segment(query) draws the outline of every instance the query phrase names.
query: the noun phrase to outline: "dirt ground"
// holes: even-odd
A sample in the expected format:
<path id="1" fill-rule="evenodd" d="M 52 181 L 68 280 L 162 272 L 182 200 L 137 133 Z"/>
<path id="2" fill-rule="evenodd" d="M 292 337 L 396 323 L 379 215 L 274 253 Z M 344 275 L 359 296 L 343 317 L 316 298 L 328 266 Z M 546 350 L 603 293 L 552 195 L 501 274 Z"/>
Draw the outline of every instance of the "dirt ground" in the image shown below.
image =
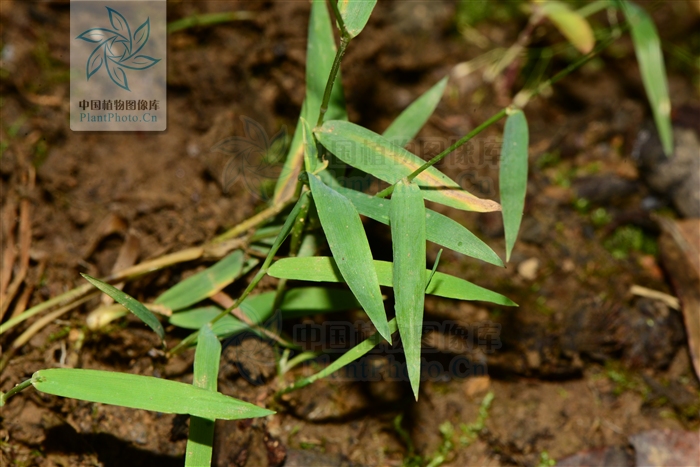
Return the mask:
<path id="1" fill-rule="evenodd" d="M 630 40 L 622 38 L 600 58 L 558 84 L 550 95 L 535 99 L 525 110 L 530 128 L 530 176 L 523 227 L 509 266 L 502 269 L 445 250 L 440 269 L 506 295 L 521 306 L 509 308 L 431 298 L 426 302 L 426 319 L 466 329 L 487 325 L 499 330 L 496 348 L 466 348 L 447 325 L 425 332 L 426 361 L 445 366 L 460 357 L 486 374 L 461 377 L 448 373 L 424 382 L 416 404 L 405 381 L 342 379 L 319 382 L 276 401 L 271 396 L 283 385 L 318 368 L 307 364 L 278 378 L 275 371 L 276 350 L 268 342 L 238 341 L 225 348 L 219 382 L 221 392 L 277 410 L 269 419 L 217 423 L 216 463 L 226 465 L 338 466 L 503 465 L 546 466 L 582 451 L 608 456 L 606 465 L 632 465 L 643 444 L 635 436 L 653 429 L 697 435 L 700 419 L 700 386 L 692 368 L 681 312 L 660 301 L 630 294 L 634 284 L 675 296 L 669 269 L 659 260 L 659 229 L 650 216 L 651 208 L 671 216 L 680 216 L 666 194 L 651 191 L 633 154 L 650 117 Z M 222 188 L 222 155 L 209 149 L 224 137 L 245 135 L 241 116 L 255 120 L 271 138 L 283 126 L 292 131 L 303 99 L 306 35 L 309 7 L 306 1 L 254 2 L 171 2 L 168 7 L 169 22 L 195 13 L 253 10 L 254 19 L 173 33 L 168 40 L 168 130 L 162 133 L 107 133 L 71 132 L 68 120 L 69 3 L 2 1 L 1 136 L 0 182 L 2 189 L 3 249 L 25 203 L 31 228 L 27 280 L 8 312 L 24 300 L 28 308 L 81 284 L 80 272 L 103 277 L 111 272 L 127 238 L 136 238 L 138 261 L 201 244 L 259 211 L 268 180 L 256 187 L 240 179 L 227 191 Z M 381 1 L 364 32 L 350 45 L 342 70 L 350 120 L 381 133 L 405 106 L 458 65 L 493 47 L 506 47 L 516 40 L 527 18 L 511 12 L 505 20 L 484 20 L 475 31 L 489 44 L 483 48 L 457 30 L 457 3 Z M 0 417 L 0 466 L 182 465 L 187 435 L 187 418 L 52 397 L 30 389 L 11 399 Z M 123 318 L 96 332 L 86 328 L 86 315 L 100 304 L 97 298 L 51 322 L 15 353 L 0 376 L 0 390 L 6 391 L 39 369 L 64 366 L 113 370 L 192 382 L 192 351 L 168 360 L 157 351 L 158 339 L 135 319 Z M 513 91 L 504 82 L 486 83 L 480 73 L 452 75 L 444 99 L 410 148 L 426 159 L 495 113 Z M 480 196 L 498 199 L 497 161 L 491 157 L 503 127 L 497 125 L 478 137 L 470 150 L 446 157 L 439 168 Z M 697 70 L 670 53 L 669 82 L 678 134 L 700 137 Z M 699 15 L 681 2 L 665 2 L 653 14 L 668 50 L 700 49 Z M 176 266 L 127 284 L 125 291 L 146 302 L 208 263 L 198 262 Z M 471 229 L 498 252 L 505 251 L 500 216 L 468 213 L 431 205 Z M 376 259 L 391 259 L 386 227 L 366 221 Z M 3 354 L 39 315 L 0 336 Z M 390 354 L 376 353 L 365 361 L 382 373 L 391 365 Z M 554 29 L 548 28 L 534 38 L 538 47 L 564 40 Z M 327 319 L 355 322 L 353 313 L 307 318 L 318 324 Z M 187 334 L 173 327 L 167 329 L 170 346 Z M 439 249 L 429 243 L 429 265 Z M 559 58 L 550 65 L 556 70 L 568 62 Z M 234 297 L 240 284 L 226 290 Z M 289 332 L 299 321 L 284 324 Z"/>

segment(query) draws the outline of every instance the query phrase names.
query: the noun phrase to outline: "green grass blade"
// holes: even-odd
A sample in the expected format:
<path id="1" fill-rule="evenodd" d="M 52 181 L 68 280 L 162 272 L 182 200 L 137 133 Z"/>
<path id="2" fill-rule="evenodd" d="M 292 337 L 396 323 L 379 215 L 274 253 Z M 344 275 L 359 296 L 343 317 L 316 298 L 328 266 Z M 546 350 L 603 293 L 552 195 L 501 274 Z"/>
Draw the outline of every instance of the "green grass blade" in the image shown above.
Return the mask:
<path id="1" fill-rule="evenodd" d="M 303 143 L 303 128 L 300 120 L 299 121 L 292 138 L 283 167 L 277 180 L 273 197 L 273 204 L 279 204 L 285 202 L 293 197 L 298 177 L 301 172 L 303 161 L 304 150 Z M 305 113 L 306 101 L 302 105 L 302 115 Z"/>
<path id="2" fill-rule="evenodd" d="M 384 132 L 382 136 L 398 146 L 403 147 L 414 138 L 430 117 L 441 99 L 449 77 L 445 77 L 437 83 L 411 104 L 404 110 Z"/>
<path id="3" fill-rule="evenodd" d="M 327 186 L 315 175 L 309 174 L 311 190 L 321 224 L 330 248 L 337 263 L 343 277 L 359 302 L 381 335 L 390 341 L 391 337 L 389 331 L 380 288 L 376 275 L 372 267 L 372 255 L 362 222 L 357 211 L 349 200 Z"/>
<path id="4" fill-rule="evenodd" d="M 401 179 L 393 192 L 390 214 L 391 233 L 393 246 L 393 270 L 396 316 L 399 332 L 405 353 L 409 378 L 414 395 L 417 401 L 420 382 L 421 354 L 421 342 L 425 292 L 426 286 L 426 237 L 425 208 L 420 189 L 417 185 Z"/>
<path id="5" fill-rule="evenodd" d="M 343 289 L 316 287 L 301 287 L 291 289 L 286 292 L 280 308 L 283 318 L 295 318 L 303 316 L 349 310 L 361 308 L 351 291 Z M 223 311 L 220 307 L 212 306 L 207 306 L 179 312 L 172 315 L 169 320 L 169 324 L 188 329 L 200 329 Z M 248 297 L 240 306 L 242 312 L 255 324 L 263 323 L 272 316 L 275 292 L 268 292 Z M 213 330 L 220 338 L 228 337 L 249 329 L 247 325 L 233 316 L 229 315 L 214 323 Z"/>
<path id="6" fill-rule="evenodd" d="M 301 122 L 303 130 L 304 160 L 305 171 L 312 173 L 316 173 L 317 169 L 321 168 L 321 162 L 318 157 L 318 152 L 315 139 L 313 135 L 313 132 L 308 122 L 303 118 L 301 118 Z"/>
<path id="7" fill-rule="evenodd" d="M 380 333 L 375 333 L 367 339 L 363 341 L 348 351 L 321 371 L 309 377 L 300 380 L 296 382 L 291 386 L 285 389 L 282 393 L 288 393 L 302 388 L 309 385 L 318 380 L 328 376 L 365 355 L 384 340 Z M 398 329 L 395 317 L 387 323 L 391 333 L 395 333 Z"/>
<path id="8" fill-rule="evenodd" d="M 433 267 L 428 278 L 426 282 L 425 289 L 426 287 L 426 291 L 430 285 L 431 281 L 437 270 L 437 268 L 439 264 L 443 250 L 444 249 L 440 249 L 435 260 Z"/>
<path id="9" fill-rule="evenodd" d="M 368 21 L 373 9 L 376 4 L 376 0 L 329 0 L 332 1 L 337 1 L 339 11 L 345 25 L 346 31 L 351 38 L 356 37 L 363 29 Z"/>
<path id="10" fill-rule="evenodd" d="M 502 267 L 503 263 L 496 253 L 485 243 L 465 227 L 448 217 L 430 209 L 425 209 L 426 223 L 426 234 L 427 240 L 471 257 L 476 258 L 491 264 Z M 389 213 L 392 202 L 387 199 L 377 198 L 358 191 L 347 188 L 341 186 L 324 171 L 320 174 L 323 181 L 351 201 L 359 213 L 384 224 L 389 226 Z"/>
<path id="11" fill-rule="evenodd" d="M 242 250 L 236 250 L 231 253 L 210 267 L 186 279 L 163 293 L 155 300 L 155 304 L 160 304 L 174 311 L 184 309 L 209 297 L 220 291 L 239 277 L 243 269 L 244 255 Z"/>
<path id="12" fill-rule="evenodd" d="M 671 104 L 661 44 L 655 25 L 647 13 L 639 6 L 631 2 L 621 0 L 622 9 L 631 27 L 631 34 L 642 79 L 664 151 L 668 156 L 672 156 L 674 146 L 673 133 L 670 116 L 671 112 Z"/>
<path id="13" fill-rule="evenodd" d="M 279 260 L 270 267 L 268 274 L 274 277 L 295 280 L 302 280 L 316 282 L 345 282 L 333 258 L 329 257 L 312 257 L 310 258 L 286 258 Z M 502 295 L 483 288 L 460 278 L 436 271 L 425 293 L 444 297 L 462 300 L 477 300 L 490 302 L 505 306 L 517 306 L 513 301 Z M 375 260 L 373 263 L 380 285 L 393 287 L 393 263 Z M 427 269 L 426 274 L 431 273 Z"/>
<path id="14" fill-rule="evenodd" d="M 508 261 L 516 240 L 523 214 L 527 186 L 528 164 L 528 126 L 524 113 L 520 110 L 516 110 L 509 115 L 505 125 L 499 172 L 499 179 L 501 202 L 503 207 L 502 214 L 504 225 L 506 248 L 506 261 Z"/>
<path id="15" fill-rule="evenodd" d="M 221 351 L 221 344 L 209 325 L 201 328 L 195 353 L 194 366 L 194 376 L 193 385 L 216 393 Z M 212 451 L 214 435 L 214 425 L 215 419 L 192 416 L 190 423 L 190 428 L 186 451 L 185 465 L 193 467 L 206 466 L 211 464 Z"/>
<path id="16" fill-rule="evenodd" d="M 424 164 L 422 159 L 371 131 L 353 123 L 335 120 L 326 122 L 314 131 L 320 143 L 344 162 L 391 184 L 395 183 L 407 176 Z M 480 199 L 462 188 L 455 182 L 434 167 L 430 167 L 413 180 L 422 188 L 424 199 L 467 211 L 488 212 L 500 210 L 500 205 L 494 201 Z"/>
<path id="17" fill-rule="evenodd" d="M 538 5 L 541 11 L 557 28 L 581 53 L 586 54 L 592 51 L 595 44 L 595 40 L 593 31 L 588 22 L 581 14 L 569 8 L 569 6 L 561 2 L 553 0 L 549 0 Z"/>
<path id="18" fill-rule="evenodd" d="M 281 306 L 281 310 L 284 318 L 293 318 L 310 315 L 356 309 L 362 308 L 361 306 L 351 291 L 335 288 L 313 287 L 301 287 L 291 289 L 286 292 Z"/>
<path id="19" fill-rule="evenodd" d="M 307 122 L 317 122 L 325 88 L 336 52 L 336 48 L 332 24 L 325 0 L 313 0 L 311 10 L 308 33 L 306 75 L 306 97 L 302 106 L 301 115 Z M 285 163 L 276 185 L 273 200 L 275 204 L 292 197 L 303 163 L 304 150 L 303 143 L 303 128 L 300 120 L 295 130 Z M 327 112 L 325 118 L 330 119 L 347 120 L 347 115 L 340 71 L 339 71 L 333 86 Z"/>
<path id="20" fill-rule="evenodd" d="M 308 36 L 306 72 L 306 106 L 305 111 L 302 115 L 307 121 L 315 124 L 318 119 L 323 96 L 337 50 L 335 42 L 331 20 L 325 0 L 312 0 Z M 334 81 L 328 109 L 324 118 L 331 119 L 347 120 L 347 115 L 340 71 L 339 71 Z"/>
<path id="21" fill-rule="evenodd" d="M 86 280 L 129 310 L 151 328 L 159 337 L 163 341 L 165 336 L 163 327 L 157 317 L 141 303 L 127 294 L 109 284 L 87 275 L 80 273 Z"/>
<path id="22" fill-rule="evenodd" d="M 273 414 L 274 412 L 222 394 L 179 382 L 152 377 L 124 373 L 84 369 L 48 369 L 36 371 L 32 378 L 34 387 L 41 392 L 59 396 L 94 402 L 166 413 L 185 414 L 206 418 L 230 420 L 261 417 Z"/>

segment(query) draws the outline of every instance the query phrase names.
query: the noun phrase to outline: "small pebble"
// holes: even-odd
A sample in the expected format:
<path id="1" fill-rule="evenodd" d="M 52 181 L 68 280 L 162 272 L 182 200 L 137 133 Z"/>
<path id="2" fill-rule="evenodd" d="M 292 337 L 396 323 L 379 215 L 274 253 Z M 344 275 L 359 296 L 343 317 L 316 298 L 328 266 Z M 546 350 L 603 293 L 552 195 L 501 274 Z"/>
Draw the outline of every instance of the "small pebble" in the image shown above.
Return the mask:
<path id="1" fill-rule="evenodd" d="M 527 280 L 534 280 L 537 276 L 537 272 L 540 264 L 539 259 L 535 258 L 531 258 L 524 261 L 519 264 L 517 270 L 519 275 Z"/>

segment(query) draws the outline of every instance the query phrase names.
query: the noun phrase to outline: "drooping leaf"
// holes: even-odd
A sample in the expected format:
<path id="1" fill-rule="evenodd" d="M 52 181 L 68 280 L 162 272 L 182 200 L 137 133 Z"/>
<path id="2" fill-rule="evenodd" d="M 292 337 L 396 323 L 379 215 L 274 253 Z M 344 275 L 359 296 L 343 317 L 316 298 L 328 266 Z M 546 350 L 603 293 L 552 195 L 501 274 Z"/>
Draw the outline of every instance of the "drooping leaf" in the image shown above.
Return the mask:
<path id="1" fill-rule="evenodd" d="M 382 136 L 393 143 L 398 146 L 403 147 L 417 134 L 427 121 L 434 111 L 442 96 L 449 77 L 445 77 L 437 83 L 407 107 L 384 132 Z"/>
<path id="2" fill-rule="evenodd" d="M 662 145 L 667 156 L 672 156 L 674 147 L 673 132 L 670 118 L 671 108 L 668 86 L 660 40 L 654 23 L 647 13 L 639 6 L 631 2 L 620 0 L 623 11 L 631 27 L 631 34 L 641 75 Z"/>
<path id="3" fill-rule="evenodd" d="M 267 273 L 273 277 L 317 282 L 345 282 L 333 258 L 329 257 L 312 257 L 308 258 L 283 258 L 274 263 Z M 483 288 L 460 278 L 436 271 L 426 291 L 427 294 L 462 300 L 475 300 L 486 301 L 505 306 L 517 306 L 513 301 L 502 295 Z M 393 287 L 393 263 L 374 260 L 373 263 L 380 285 Z M 431 273 L 427 269 L 426 274 Z"/>
<path id="4" fill-rule="evenodd" d="M 209 325 L 202 327 L 198 339 L 197 347 L 195 352 L 193 386 L 216 393 L 221 351 L 221 344 Z M 193 467 L 206 466 L 211 465 L 212 450 L 214 435 L 214 427 L 215 419 L 192 416 L 190 423 L 190 428 L 186 450 L 185 465 Z"/>
<path id="5" fill-rule="evenodd" d="M 376 275 L 372 267 L 372 253 L 361 221 L 357 211 L 349 200 L 327 186 L 313 174 L 309 174 L 310 187 L 322 227 L 331 251 L 346 282 L 381 335 L 390 342 L 391 338 L 388 328 L 386 315 L 379 286 Z"/>
<path id="6" fill-rule="evenodd" d="M 595 44 L 595 40 L 592 28 L 586 19 L 567 5 L 561 2 L 554 0 L 548 0 L 540 4 L 540 10 L 574 46 L 582 53 L 586 54 L 592 51 Z"/>
<path id="7" fill-rule="evenodd" d="M 504 132 L 504 139 L 502 147 L 499 172 L 499 180 L 505 236 L 506 248 L 506 261 L 508 261 L 516 240 L 523 214 L 527 186 L 528 164 L 528 150 L 529 138 L 527 121 L 524 114 L 521 110 L 516 110 L 509 115 L 506 121 Z"/>
<path id="8" fill-rule="evenodd" d="M 398 327 L 405 354 L 409 378 L 414 395 L 417 401 L 420 381 L 421 357 L 421 342 L 425 292 L 426 286 L 426 230 L 424 201 L 418 186 L 404 179 L 398 182 L 392 195 L 392 203 L 390 211 L 390 221 L 393 251 L 393 283 L 395 298 L 395 308 Z"/>
<path id="9" fill-rule="evenodd" d="M 376 0 L 330 0 L 338 2 L 338 8 L 345 25 L 345 27 L 350 37 L 356 37 L 364 28 L 370 17 L 374 7 L 376 4 Z"/>
<path id="10" fill-rule="evenodd" d="M 326 83 L 329 77 L 336 52 L 336 48 L 332 25 L 325 0 L 312 0 L 308 34 L 306 73 L 306 97 L 302 106 L 301 115 L 311 125 L 315 125 L 318 119 L 321 104 Z M 303 165 L 303 134 L 301 122 L 298 122 L 288 151 L 286 160 L 277 182 L 272 202 L 276 204 L 288 199 L 293 195 L 299 175 Z M 340 70 L 332 87 L 331 97 L 326 115 L 327 119 L 347 120 Z"/>
<path id="11" fill-rule="evenodd" d="M 155 303 L 162 305 L 174 311 L 183 309 L 210 297 L 223 289 L 239 277 L 243 269 L 244 261 L 244 255 L 242 250 L 236 250 L 231 253 L 210 267 L 180 282 L 156 298 Z"/>
<path id="12" fill-rule="evenodd" d="M 453 250 L 497 266 L 503 266 L 503 263 L 496 253 L 485 243 L 465 227 L 448 217 L 430 209 L 425 209 L 427 240 Z M 324 171 L 319 174 L 323 181 L 351 201 L 360 214 L 368 217 L 389 226 L 389 216 L 391 200 L 374 197 L 356 190 L 343 187 Z"/>
<path id="13" fill-rule="evenodd" d="M 424 164 L 422 159 L 369 130 L 349 122 L 339 121 L 328 121 L 314 131 L 320 143 L 344 162 L 391 184 L 407 176 Z M 488 212 L 500 210 L 500 205 L 494 201 L 481 199 L 463 189 L 455 182 L 434 167 L 429 167 L 414 180 L 422 189 L 424 199 L 467 211 Z"/>
<path id="14" fill-rule="evenodd" d="M 137 300 L 125 293 L 109 284 L 93 277 L 80 273 L 86 280 L 129 310 L 151 328 L 159 337 L 162 341 L 164 338 L 164 330 L 160 322 L 155 315 Z"/>
<path id="15" fill-rule="evenodd" d="M 274 412 L 222 394 L 179 382 L 152 377 L 116 372 L 86 369 L 60 369 L 39 370 L 33 374 L 32 383 L 37 390 L 44 393 L 87 401 L 166 413 L 187 414 L 206 418 L 231 420 L 261 417 L 274 414 Z"/>
<path id="16" fill-rule="evenodd" d="M 148 41 L 150 36 L 150 18 L 147 18 L 145 22 L 137 28 L 133 36 L 133 50 L 130 55 L 132 56 L 137 54 L 145 45 Z"/>

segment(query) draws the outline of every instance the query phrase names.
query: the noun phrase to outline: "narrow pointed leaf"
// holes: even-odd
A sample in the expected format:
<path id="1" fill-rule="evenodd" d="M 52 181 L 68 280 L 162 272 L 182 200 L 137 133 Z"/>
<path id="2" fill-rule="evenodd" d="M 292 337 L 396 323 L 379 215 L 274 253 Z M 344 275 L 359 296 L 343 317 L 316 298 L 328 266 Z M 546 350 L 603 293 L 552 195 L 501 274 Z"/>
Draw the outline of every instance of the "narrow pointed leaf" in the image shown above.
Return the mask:
<path id="1" fill-rule="evenodd" d="M 142 304 L 132 297 L 118 289 L 107 283 L 82 273 L 81 274 L 86 280 L 129 310 L 146 324 L 158 335 L 161 340 L 164 340 L 164 330 L 160 322 L 156 316 Z"/>
<path id="2" fill-rule="evenodd" d="M 426 234 L 427 240 L 458 252 L 497 266 L 503 266 L 503 262 L 490 247 L 465 227 L 448 217 L 430 209 L 425 209 L 426 223 Z M 343 187 L 324 171 L 320 175 L 323 181 L 351 201 L 360 214 L 389 226 L 389 214 L 392 201 L 387 199 L 377 198 L 355 190 Z"/>
<path id="3" fill-rule="evenodd" d="M 318 152 L 312 130 L 308 122 L 302 117 L 301 122 L 303 130 L 304 158 L 304 163 L 306 171 L 314 174 L 318 168 L 322 165 L 318 158 Z"/>
<path id="4" fill-rule="evenodd" d="M 286 292 L 281 307 L 281 311 L 284 318 L 292 318 L 317 314 L 357 309 L 361 307 L 352 292 L 345 289 L 337 288 L 313 287 L 301 287 L 291 289 Z"/>
<path id="5" fill-rule="evenodd" d="M 442 96 L 449 77 L 445 77 L 437 83 L 412 103 L 404 110 L 384 132 L 382 136 L 393 143 L 398 146 L 403 147 L 414 138 L 427 121 L 434 111 Z"/>
<path id="6" fill-rule="evenodd" d="M 523 214 L 527 185 L 528 163 L 528 126 L 524 113 L 520 110 L 516 110 L 508 116 L 505 125 L 499 172 L 499 180 L 506 245 L 506 261 L 508 261 L 516 240 Z"/>
<path id="7" fill-rule="evenodd" d="M 268 274 L 274 277 L 295 280 L 301 280 L 317 282 L 345 282 L 333 258 L 329 257 L 311 257 L 309 258 L 286 258 L 279 260 L 270 267 Z M 439 272 L 436 272 L 426 290 L 427 294 L 462 300 L 480 300 L 506 306 L 517 306 L 513 301 L 502 295 L 476 285 L 460 278 Z M 393 287 L 393 263 L 374 260 L 373 263 L 380 285 Z M 426 269 L 426 275 L 432 271 Z"/>
<path id="8" fill-rule="evenodd" d="M 336 52 L 336 48 L 332 25 L 325 0 L 313 0 L 311 10 L 308 33 L 306 76 L 306 97 L 302 106 L 301 116 L 313 125 L 317 122 L 325 88 Z M 298 176 L 302 170 L 304 153 L 302 123 L 298 122 L 288 151 L 286 160 L 276 185 L 273 198 L 275 204 L 285 201 L 293 195 L 296 185 Z M 339 71 L 333 86 L 326 118 L 330 119 L 347 120 L 347 115 L 340 71 Z"/>
<path id="9" fill-rule="evenodd" d="M 350 122 L 338 121 L 328 121 L 314 131 L 320 143 L 344 162 L 391 184 L 395 183 L 407 176 L 424 164 L 422 159 L 371 131 Z M 434 167 L 430 167 L 419 175 L 414 182 L 421 186 L 424 199 L 467 211 L 488 212 L 500 210 L 500 205 L 494 201 L 481 199 L 461 188 L 458 184 Z"/>
<path id="10" fill-rule="evenodd" d="M 393 283 L 395 298 L 395 308 L 398 327 L 406 358 L 408 375 L 415 398 L 417 399 L 420 381 L 421 353 L 421 342 L 425 292 L 426 286 L 426 231 L 424 203 L 420 188 L 404 179 L 397 184 L 393 193 L 390 214 L 390 221 L 393 250 Z"/>
<path id="11" fill-rule="evenodd" d="M 221 344 L 209 325 L 205 325 L 200 331 L 195 353 L 193 385 L 216 393 L 221 351 Z M 192 416 L 186 450 L 185 465 L 193 467 L 206 466 L 211 464 L 215 419 Z"/>
<path id="12" fill-rule="evenodd" d="M 240 276 L 244 263 L 244 255 L 242 250 L 236 250 L 231 253 L 210 267 L 180 282 L 160 295 L 154 303 L 162 305 L 174 311 L 184 309 L 209 297 L 222 290 Z"/>
<path id="13" fill-rule="evenodd" d="M 303 316 L 357 309 L 361 307 L 350 290 L 345 289 L 316 287 L 301 287 L 291 289 L 286 292 L 280 308 L 283 318 L 295 318 Z M 208 306 L 179 312 L 172 315 L 169 320 L 170 324 L 187 329 L 199 329 L 220 314 L 223 310 L 216 306 Z M 275 292 L 268 292 L 249 297 L 241 304 L 241 311 L 255 324 L 263 323 L 272 316 Z M 238 333 L 247 330 L 248 326 L 233 316 L 229 315 L 213 324 L 213 330 L 218 337 L 227 337 Z"/>
<path id="14" fill-rule="evenodd" d="M 309 174 L 309 178 L 312 194 L 327 241 L 344 279 L 381 335 L 390 342 L 391 338 L 388 328 L 386 315 L 376 274 L 372 266 L 372 255 L 362 222 L 357 211 L 349 200 L 327 186 L 313 174 Z"/>
<path id="15" fill-rule="evenodd" d="M 376 0 L 330 0 L 333 1 L 337 1 L 340 14 L 344 22 L 346 30 L 351 38 L 357 36 L 364 28 L 370 17 L 374 7 L 376 4 Z"/>
<path id="16" fill-rule="evenodd" d="M 592 50 L 595 44 L 595 40 L 592 28 L 586 19 L 567 5 L 561 2 L 553 0 L 549 0 L 540 5 L 541 11 L 574 46 L 582 53 L 587 54 Z"/>
<path id="17" fill-rule="evenodd" d="M 641 75 L 662 145 L 667 156 L 672 156 L 674 147 L 673 134 L 670 116 L 671 108 L 668 86 L 660 40 L 654 23 L 647 13 L 639 6 L 631 2 L 621 0 L 622 9 L 631 27 L 631 34 Z"/>
<path id="18" fill-rule="evenodd" d="M 39 392 L 87 401 L 166 413 L 185 414 L 207 418 L 231 420 L 261 417 L 274 414 L 274 412 L 222 394 L 179 382 L 152 377 L 124 373 L 85 369 L 47 369 L 35 372 L 32 378 L 32 384 Z"/>

